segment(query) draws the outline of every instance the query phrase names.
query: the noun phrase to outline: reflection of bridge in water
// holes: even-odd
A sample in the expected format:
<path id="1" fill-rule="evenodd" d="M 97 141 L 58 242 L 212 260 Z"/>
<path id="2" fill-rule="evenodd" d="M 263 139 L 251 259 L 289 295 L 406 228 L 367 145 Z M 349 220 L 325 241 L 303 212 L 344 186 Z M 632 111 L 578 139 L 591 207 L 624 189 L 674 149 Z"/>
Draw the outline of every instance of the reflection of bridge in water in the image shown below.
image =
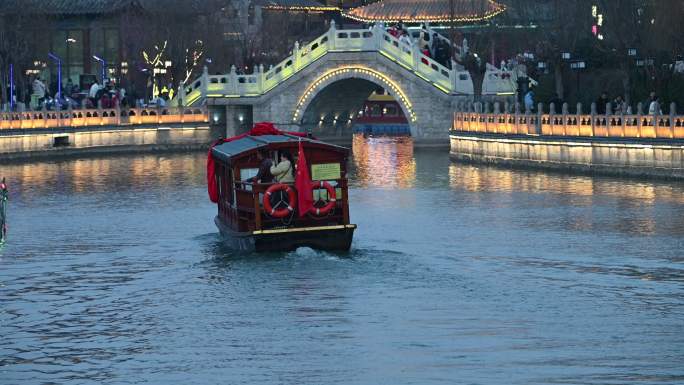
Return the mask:
<path id="1" fill-rule="evenodd" d="M 337 30 L 333 22 L 330 30 L 306 45 L 295 44 L 292 55 L 266 71 L 260 65 L 252 75 L 238 75 L 233 67 L 230 73 L 222 75 L 209 75 L 206 70 L 201 77 L 180 90 L 179 98 L 185 105 L 209 104 L 215 120 L 225 117 L 227 135 L 240 134 L 257 121 L 273 121 L 284 127 L 293 126 L 299 130 L 309 130 L 323 137 L 351 136 L 351 126 L 364 102 L 373 91 L 381 87 L 396 100 L 409 122 L 411 134 L 418 142 L 440 141 L 446 145 L 454 104 L 472 96 L 473 86 L 469 73 L 454 63 L 451 69 L 422 54 L 416 45 L 400 41 L 377 25 L 370 29 Z M 513 95 L 515 88 L 515 79 L 508 73 L 491 68 L 483 87 L 483 95 Z"/>

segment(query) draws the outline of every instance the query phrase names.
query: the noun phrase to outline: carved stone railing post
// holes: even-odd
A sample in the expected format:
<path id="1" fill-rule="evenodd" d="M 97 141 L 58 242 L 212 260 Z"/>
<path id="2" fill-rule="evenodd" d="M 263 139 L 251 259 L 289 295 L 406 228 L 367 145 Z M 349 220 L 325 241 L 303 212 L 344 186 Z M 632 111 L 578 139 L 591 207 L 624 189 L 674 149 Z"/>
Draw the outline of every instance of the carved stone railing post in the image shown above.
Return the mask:
<path id="1" fill-rule="evenodd" d="M 209 76 L 208 67 L 205 65 L 203 68 L 202 74 L 201 87 L 201 94 L 206 97 L 208 90 Z"/>
<path id="2" fill-rule="evenodd" d="M 637 112 L 636 110 L 637 118 L 637 137 L 643 137 L 643 105 L 640 101 L 637 105 Z"/>
<path id="3" fill-rule="evenodd" d="M 179 85 L 178 90 L 177 97 L 178 101 L 177 106 L 182 107 L 185 105 L 187 97 L 185 83 L 183 82 Z"/>
<path id="4" fill-rule="evenodd" d="M 122 122 L 121 115 L 121 107 L 120 102 L 117 98 L 114 108 L 115 106 L 116 122 L 117 126 L 120 126 Z"/>
<path id="5" fill-rule="evenodd" d="M 582 127 L 582 121 L 583 107 L 582 103 L 578 102 L 576 106 L 577 123 L 576 124 L 579 136 L 583 136 Z"/>
<path id="6" fill-rule="evenodd" d="M 329 49 L 334 50 L 336 47 L 336 24 L 334 20 L 331 20 L 330 25 L 330 27 L 328 31 L 328 41 Z"/>
<path id="7" fill-rule="evenodd" d="M 295 41 L 292 53 L 293 59 L 292 58 L 294 72 L 296 73 L 301 67 L 300 45 L 298 41 Z"/>
<path id="8" fill-rule="evenodd" d="M 596 136 L 595 125 L 595 119 L 597 112 L 597 107 L 595 102 L 590 104 L 590 112 L 591 118 L 590 116 L 591 122 L 591 135 L 592 137 Z"/>
<path id="9" fill-rule="evenodd" d="M 259 64 L 258 69 L 257 79 L 258 89 L 258 93 L 260 93 L 260 94 L 265 92 L 264 87 L 264 81 L 265 77 L 264 72 L 264 68 L 263 64 Z"/>
<path id="10" fill-rule="evenodd" d="M 453 91 L 458 91 L 456 86 L 457 82 L 457 74 L 456 67 L 457 63 L 452 59 L 450 59 L 451 63 L 451 66 L 449 72 L 450 83 Z M 414 50 L 415 52 L 414 46 L 418 44 L 413 44 L 409 47 L 411 47 L 411 51 L 413 58 L 413 64 L 416 65 L 416 58 L 413 54 Z"/>
<path id="11" fill-rule="evenodd" d="M 673 138 L 675 137 L 675 125 L 676 109 L 676 105 L 673 101 L 670 105 L 669 118 L 668 116 L 669 121 L 670 133 L 670 137 Z"/>
<path id="12" fill-rule="evenodd" d="M 239 95 L 239 87 L 237 74 L 235 65 L 231 65 L 230 70 L 229 77 L 229 81 L 231 94 L 235 95 Z"/>
<path id="13" fill-rule="evenodd" d="M 535 133 L 539 135 L 540 134 L 542 133 L 542 119 L 544 112 L 544 106 L 541 102 L 537 104 L 537 113 L 535 125 Z"/>

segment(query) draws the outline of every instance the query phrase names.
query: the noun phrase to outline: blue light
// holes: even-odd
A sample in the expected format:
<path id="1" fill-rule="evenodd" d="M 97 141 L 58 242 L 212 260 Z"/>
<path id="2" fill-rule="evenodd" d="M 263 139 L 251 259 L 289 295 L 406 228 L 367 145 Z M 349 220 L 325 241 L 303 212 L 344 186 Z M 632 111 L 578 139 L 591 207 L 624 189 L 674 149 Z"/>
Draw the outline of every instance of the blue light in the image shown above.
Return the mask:
<path id="1" fill-rule="evenodd" d="M 14 79 L 14 71 L 13 64 L 9 64 L 10 85 L 10 93 L 9 98 L 10 110 L 11 112 L 14 108 L 14 96 L 15 92 Z"/>
<path id="2" fill-rule="evenodd" d="M 91 56 L 97 61 L 101 63 L 102 67 L 101 70 L 102 84 L 104 85 L 106 77 L 106 66 L 107 68 L 106 60 L 96 55 Z"/>
<path id="3" fill-rule="evenodd" d="M 49 58 L 57 62 L 58 68 L 58 88 L 57 97 L 60 102 L 61 100 L 62 80 L 61 62 L 62 62 L 60 58 L 54 54 L 52 53 L 48 53 Z"/>

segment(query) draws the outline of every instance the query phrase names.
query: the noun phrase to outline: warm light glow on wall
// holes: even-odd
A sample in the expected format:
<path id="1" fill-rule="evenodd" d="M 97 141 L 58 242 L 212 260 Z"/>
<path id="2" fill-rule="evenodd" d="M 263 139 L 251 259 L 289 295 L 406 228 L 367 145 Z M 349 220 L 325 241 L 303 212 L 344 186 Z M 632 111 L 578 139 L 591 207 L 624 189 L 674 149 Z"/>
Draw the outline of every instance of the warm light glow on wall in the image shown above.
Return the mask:
<path id="1" fill-rule="evenodd" d="M 342 67 L 327 72 L 314 81 L 306 90 L 299 100 L 296 107 L 293 117 L 293 121 L 297 122 L 303 114 L 305 109 L 313 98 L 320 90 L 334 81 L 351 78 L 359 78 L 371 81 L 379 84 L 389 91 L 401 105 L 405 107 L 406 115 L 411 122 L 415 122 L 417 117 L 412 107 L 412 104 L 405 93 L 398 84 L 383 74 L 375 70 L 365 67 Z"/>

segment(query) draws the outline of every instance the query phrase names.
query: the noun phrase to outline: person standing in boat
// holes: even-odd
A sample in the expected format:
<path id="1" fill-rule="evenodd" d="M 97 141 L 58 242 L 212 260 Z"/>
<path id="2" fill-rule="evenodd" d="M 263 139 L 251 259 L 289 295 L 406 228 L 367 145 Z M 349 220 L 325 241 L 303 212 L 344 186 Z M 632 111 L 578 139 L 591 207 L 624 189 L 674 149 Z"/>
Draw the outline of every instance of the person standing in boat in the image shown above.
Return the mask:
<path id="1" fill-rule="evenodd" d="M 281 153 L 281 159 L 277 166 L 273 166 L 270 168 L 270 172 L 274 177 L 277 182 L 284 183 L 294 183 L 294 161 L 291 153 L 284 149 Z"/>
<path id="2" fill-rule="evenodd" d="M 274 177 L 270 170 L 273 165 L 273 162 L 269 155 L 267 151 L 263 150 L 257 151 L 257 159 L 259 160 L 260 164 L 258 172 L 256 176 L 249 179 L 249 181 L 253 182 L 264 183 L 272 183 L 274 178 Z"/>

